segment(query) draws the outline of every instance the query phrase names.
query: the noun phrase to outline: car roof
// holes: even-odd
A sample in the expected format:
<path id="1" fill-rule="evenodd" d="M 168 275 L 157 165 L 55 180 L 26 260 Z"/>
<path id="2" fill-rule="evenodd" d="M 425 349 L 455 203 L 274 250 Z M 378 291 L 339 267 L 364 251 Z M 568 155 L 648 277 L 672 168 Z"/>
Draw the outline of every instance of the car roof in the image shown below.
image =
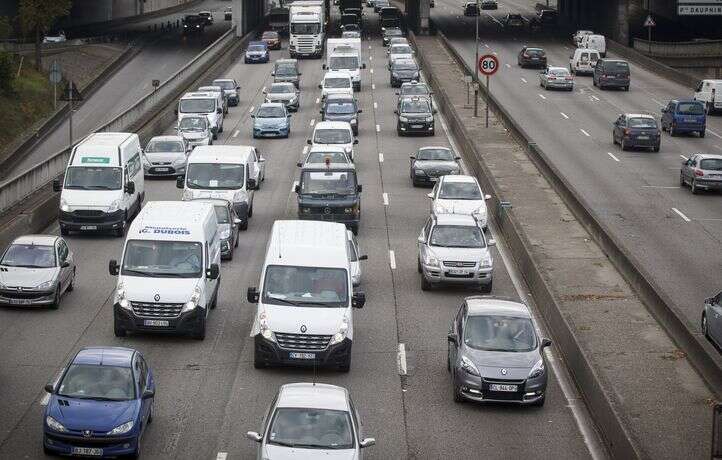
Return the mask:
<path id="1" fill-rule="evenodd" d="M 347 93 L 334 93 L 336 94 L 331 94 L 327 95 L 326 100 L 328 102 L 332 100 L 344 100 L 344 101 L 348 100 L 355 101 L 355 97 Z"/>
<path id="2" fill-rule="evenodd" d="M 722 155 L 717 154 L 703 153 L 699 153 L 701 154 L 696 154 L 702 158 L 700 159 L 717 159 L 722 160 Z"/>
<path id="3" fill-rule="evenodd" d="M 340 145 L 330 144 L 315 144 L 317 145 L 312 145 L 308 153 L 309 155 L 312 153 L 342 153 L 346 154 L 345 147 Z"/>
<path id="4" fill-rule="evenodd" d="M 74 364 L 103 365 L 108 366 L 131 367 L 133 355 L 137 352 L 134 349 L 121 347 L 87 347 L 80 350 L 75 356 L 72 362 Z"/>
<path id="5" fill-rule="evenodd" d="M 159 136 L 155 136 L 150 139 L 149 142 L 154 141 L 171 141 L 184 142 L 184 141 L 183 137 L 174 135 L 163 135 Z"/>
<path id="6" fill-rule="evenodd" d="M 275 61 L 276 64 L 280 64 L 284 63 L 289 64 L 297 64 L 298 62 L 298 60 L 297 59 L 289 58 L 280 58 Z"/>
<path id="7" fill-rule="evenodd" d="M 423 146 L 418 149 L 418 151 L 427 150 L 446 150 L 451 151 L 453 150 L 449 147 L 443 146 Z"/>
<path id="8" fill-rule="evenodd" d="M 398 102 L 415 101 L 422 101 L 422 100 L 428 103 L 430 101 L 429 100 L 428 96 L 422 95 L 402 95 L 404 96 L 400 96 L 400 101 Z"/>
<path id="9" fill-rule="evenodd" d="M 316 124 L 314 130 L 319 129 L 346 129 L 351 130 L 351 124 L 345 121 L 322 121 L 317 123 Z"/>
<path id="10" fill-rule="evenodd" d="M 444 182 L 461 183 L 478 183 L 475 177 L 467 175 L 445 175 L 440 179 Z"/>
<path id="11" fill-rule="evenodd" d="M 624 115 L 628 118 L 642 118 L 655 119 L 655 117 L 649 114 L 633 113 L 627 113 Z"/>
<path id="12" fill-rule="evenodd" d="M 523 303 L 509 299 L 500 297 L 482 296 L 473 296 L 465 298 L 468 308 L 468 316 L 491 315 L 500 315 L 527 318 L 531 318 L 531 314 L 528 307 Z"/>
<path id="13" fill-rule="evenodd" d="M 444 213 L 433 216 L 437 225 L 446 225 L 469 226 L 478 226 L 477 220 L 469 214 L 459 214 Z"/>
<path id="14" fill-rule="evenodd" d="M 353 163 L 331 163 L 327 164 L 323 163 L 305 163 L 302 168 L 302 172 L 307 171 L 354 171 L 357 169 Z"/>
<path id="15" fill-rule="evenodd" d="M 348 390 L 342 387 L 333 385 L 317 383 L 292 383 L 281 386 L 278 397 L 277 403 L 277 407 L 298 407 L 348 411 L 349 407 L 348 402 Z"/>
<path id="16" fill-rule="evenodd" d="M 220 163 L 226 160 L 231 163 L 246 163 L 251 152 L 252 146 L 234 145 L 201 145 L 194 148 L 188 158 L 188 162 L 199 162 L 208 161 Z"/>
<path id="17" fill-rule="evenodd" d="M 235 82 L 235 79 L 231 78 L 217 78 L 212 81 L 214 82 L 227 82 L 225 81 L 231 82 Z"/>
<path id="18" fill-rule="evenodd" d="M 350 73 L 346 71 L 336 70 L 328 70 L 324 75 L 323 79 L 330 78 L 349 78 L 350 80 L 351 76 Z"/>
<path id="19" fill-rule="evenodd" d="M 55 235 L 30 234 L 17 237 L 14 241 L 13 239 L 13 244 L 26 244 L 42 246 L 52 246 L 59 237 Z"/>
<path id="20" fill-rule="evenodd" d="M 569 70 L 565 67 L 559 66 L 548 66 L 548 70 L 560 70 L 567 71 Z"/>

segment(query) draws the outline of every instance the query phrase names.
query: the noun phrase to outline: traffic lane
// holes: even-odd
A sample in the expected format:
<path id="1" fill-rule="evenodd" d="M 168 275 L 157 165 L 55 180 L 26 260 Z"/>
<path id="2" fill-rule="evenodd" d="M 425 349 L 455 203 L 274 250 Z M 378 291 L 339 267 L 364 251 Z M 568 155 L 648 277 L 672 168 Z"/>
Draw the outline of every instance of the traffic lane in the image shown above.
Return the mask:
<path id="1" fill-rule="evenodd" d="M 163 23 L 179 21 L 187 14 L 194 14 L 200 11 L 210 11 L 213 13 L 214 23 L 212 26 L 207 26 L 205 30 L 224 24 L 230 27 L 231 21 L 225 21 L 223 12 L 226 6 L 231 6 L 230 1 L 216 0 L 206 0 L 197 5 L 191 6 L 176 12 L 141 20 L 127 24 L 122 24 L 108 29 L 115 31 L 144 31 L 148 30 L 148 26 L 159 25 Z"/>

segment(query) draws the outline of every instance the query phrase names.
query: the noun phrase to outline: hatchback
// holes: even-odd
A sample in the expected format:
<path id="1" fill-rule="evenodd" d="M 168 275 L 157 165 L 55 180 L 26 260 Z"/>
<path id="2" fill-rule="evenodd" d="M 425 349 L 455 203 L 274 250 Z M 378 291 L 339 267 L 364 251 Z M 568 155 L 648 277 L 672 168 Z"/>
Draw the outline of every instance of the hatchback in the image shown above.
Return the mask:
<path id="1" fill-rule="evenodd" d="M 232 106 L 238 106 L 240 99 L 240 86 L 234 79 L 226 78 L 222 78 L 213 80 L 213 85 L 218 86 L 222 88 L 228 101 L 228 104 Z"/>
<path id="2" fill-rule="evenodd" d="M 300 92 L 293 83 L 285 83 L 272 83 L 268 91 L 264 91 L 266 102 L 273 103 L 283 103 L 289 111 L 298 111 L 300 103 Z"/>
<path id="3" fill-rule="evenodd" d="M 426 83 L 422 83 L 415 81 L 406 82 L 401 84 L 400 90 L 395 94 L 400 97 L 409 96 L 422 96 L 426 97 L 430 100 L 432 104 L 432 108 L 434 107 L 433 98 L 433 92 Z"/>
<path id="4" fill-rule="evenodd" d="M 431 199 L 430 210 L 430 214 L 468 214 L 475 218 L 481 227 L 486 229 L 488 220 L 486 202 L 491 196 L 483 194 L 477 180 L 473 176 L 463 175 L 444 175 L 438 180 L 431 193 L 427 195 Z"/>
<path id="5" fill-rule="evenodd" d="M 156 389 L 152 372 L 140 352 L 133 349 L 116 347 L 90 347 L 81 349 L 63 370 L 56 383 L 46 384 L 45 389 L 50 395 L 44 412 L 43 429 L 43 448 L 46 453 L 80 456 L 105 457 L 129 456 L 135 458 L 140 456 L 141 448 L 140 441 L 146 428 L 153 420 L 153 406 Z"/>
<path id="6" fill-rule="evenodd" d="M 518 65 L 523 68 L 526 67 L 546 67 L 547 63 L 547 59 L 546 54 L 544 50 L 540 48 L 528 47 L 524 46 L 520 51 L 518 55 Z"/>
<path id="7" fill-rule="evenodd" d="M 359 126 L 358 115 L 363 112 L 358 106 L 356 99 L 346 94 L 331 94 L 326 99 L 324 103 L 323 108 L 320 112 L 322 121 L 343 121 L 347 122 L 351 125 L 354 135 L 358 135 L 358 124 Z"/>
<path id="8" fill-rule="evenodd" d="M 695 154 L 682 163 L 680 174 L 680 184 L 682 187 L 689 185 L 692 193 L 697 194 L 701 189 L 708 190 L 717 190 L 722 189 L 722 155 L 710 154 Z"/>
<path id="9" fill-rule="evenodd" d="M 655 152 L 659 152 L 661 140 L 661 132 L 654 117 L 646 114 L 623 114 L 614 122 L 613 129 L 613 144 L 618 143 L 623 151 L 632 148 L 647 148 L 651 149 Z"/>
<path id="10" fill-rule="evenodd" d="M 252 116 L 253 120 L 253 138 L 264 137 L 288 137 L 290 133 L 290 120 L 291 116 L 286 109 L 285 105 L 281 103 L 262 103 Z"/>
<path id="11" fill-rule="evenodd" d="M 703 103 L 699 101 L 689 100 L 671 100 L 666 107 L 662 108 L 661 127 L 662 131 L 668 131 L 671 137 L 679 134 L 697 132 L 701 138 L 705 138 L 706 124 L 706 118 L 705 107 Z"/>
<path id="12" fill-rule="evenodd" d="M 393 61 L 397 59 L 412 59 L 414 55 L 414 52 L 410 45 L 406 44 L 393 44 L 395 45 L 390 45 L 387 51 L 388 59 L 388 68 L 390 69 Z"/>
<path id="13" fill-rule="evenodd" d="M 415 59 L 394 59 L 390 65 L 390 85 L 393 87 L 400 87 L 405 82 L 418 81 L 420 77 L 420 71 L 419 66 Z"/>
<path id="14" fill-rule="evenodd" d="M 386 28 L 383 32 L 382 36 L 382 40 L 383 46 L 389 46 L 391 38 L 398 37 L 403 37 L 403 31 L 399 28 Z"/>
<path id="15" fill-rule="evenodd" d="M 250 42 L 245 53 L 244 62 L 248 64 L 249 63 L 265 63 L 269 62 L 270 56 L 268 46 L 265 42 L 261 41 L 253 41 L 255 42 Z"/>
<path id="16" fill-rule="evenodd" d="M 437 110 L 432 108 L 430 100 L 426 97 L 414 96 L 409 97 L 401 97 L 398 102 L 397 108 L 394 113 L 397 114 L 397 134 L 400 136 L 411 134 L 421 134 L 434 136 L 435 132 L 435 124 L 434 115 Z"/>
<path id="17" fill-rule="evenodd" d="M 548 376 L 543 350 L 552 344 L 548 338 L 540 339 L 535 331 L 530 311 L 525 304 L 506 299 L 486 296 L 472 296 L 465 299 L 451 322 L 448 335 L 447 369 L 450 371 L 454 402 L 468 401 L 510 403 L 544 406 Z"/>

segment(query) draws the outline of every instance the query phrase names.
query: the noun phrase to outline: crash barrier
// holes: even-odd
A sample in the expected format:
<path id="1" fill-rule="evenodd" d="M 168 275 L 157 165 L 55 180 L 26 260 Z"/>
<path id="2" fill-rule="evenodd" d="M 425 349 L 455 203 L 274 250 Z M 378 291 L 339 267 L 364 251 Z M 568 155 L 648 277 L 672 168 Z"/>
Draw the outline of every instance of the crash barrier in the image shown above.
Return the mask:
<path id="1" fill-rule="evenodd" d="M 722 40 L 707 40 L 676 42 L 662 42 L 654 41 L 650 42 L 639 38 L 633 38 L 633 48 L 638 51 L 652 57 L 675 58 L 722 58 Z"/>

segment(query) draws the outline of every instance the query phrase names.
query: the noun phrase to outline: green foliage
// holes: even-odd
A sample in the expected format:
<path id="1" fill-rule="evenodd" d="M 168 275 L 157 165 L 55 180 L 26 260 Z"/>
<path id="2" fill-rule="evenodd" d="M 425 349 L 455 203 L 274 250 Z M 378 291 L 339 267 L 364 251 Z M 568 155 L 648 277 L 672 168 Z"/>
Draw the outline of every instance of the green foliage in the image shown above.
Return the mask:
<path id="1" fill-rule="evenodd" d="M 12 92 L 12 85 L 14 77 L 13 61 L 12 57 L 9 53 L 5 52 L 0 52 L 0 93 L 8 94 Z"/>
<path id="2" fill-rule="evenodd" d="M 22 30 L 27 34 L 37 31 L 43 32 L 53 25 L 54 21 L 58 18 L 68 14 L 71 6 L 71 0 L 20 0 L 19 5 L 19 20 Z"/>
<path id="3" fill-rule="evenodd" d="M 12 25 L 9 18 L 5 16 L 0 16 L 0 39 L 7 39 L 12 35 L 13 29 Z"/>
<path id="4" fill-rule="evenodd" d="M 0 90 L 0 111 L 3 115 L 0 119 L 0 150 L 9 145 L 20 135 L 28 130 L 37 122 L 50 114 L 53 110 L 53 88 L 44 72 L 38 72 L 31 66 L 23 65 L 18 79 L 14 79 L 19 63 L 10 59 L 11 65 L 12 91 L 7 93 Z"/>

